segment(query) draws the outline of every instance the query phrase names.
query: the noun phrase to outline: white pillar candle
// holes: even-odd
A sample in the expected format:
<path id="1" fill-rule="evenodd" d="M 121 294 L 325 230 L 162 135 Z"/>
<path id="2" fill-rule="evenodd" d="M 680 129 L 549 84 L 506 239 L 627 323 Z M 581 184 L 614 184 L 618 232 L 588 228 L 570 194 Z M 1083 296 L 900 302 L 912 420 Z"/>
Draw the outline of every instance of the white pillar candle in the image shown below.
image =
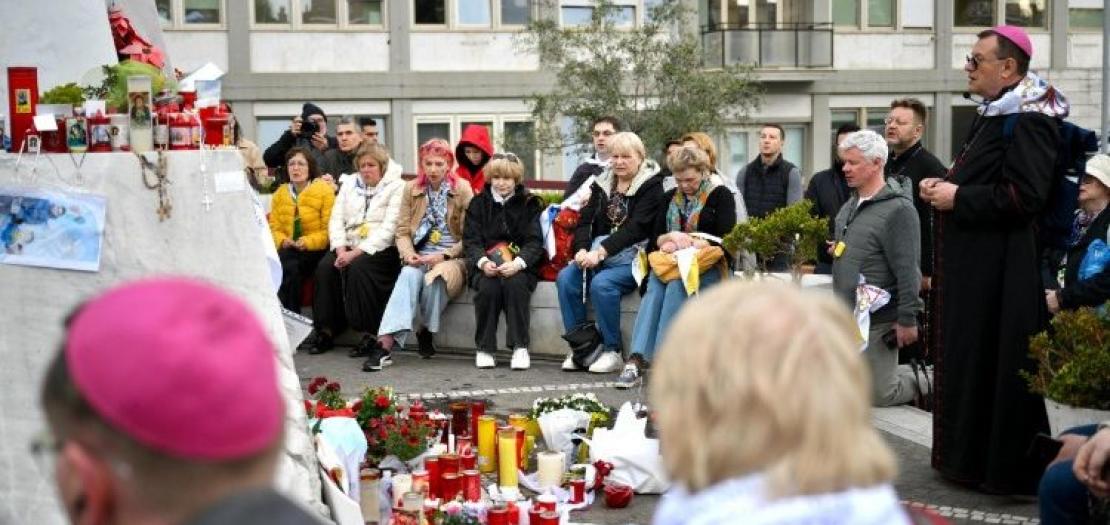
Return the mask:
<path id="1" fill-rule="evenodd" d="M 551 487 L 560 486 L 563 478 L 565 463 L 564 453 L 557 451 L 544 451 L 537 454 L 537 480 L 541 488 L 544 489 Z"/>

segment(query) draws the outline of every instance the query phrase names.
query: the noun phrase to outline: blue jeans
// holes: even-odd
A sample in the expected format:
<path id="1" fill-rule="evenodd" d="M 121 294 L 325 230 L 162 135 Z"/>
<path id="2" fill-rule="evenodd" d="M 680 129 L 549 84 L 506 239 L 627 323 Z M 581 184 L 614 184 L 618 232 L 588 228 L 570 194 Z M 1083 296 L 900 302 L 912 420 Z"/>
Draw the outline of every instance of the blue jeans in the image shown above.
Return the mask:
<path id="1" fill-rule="evenodd" d="M 1076 479 L 1072 470 L 1074 460 L 1068 460 L 1056 464 L 1048 468 L 1042 478 L 1039 486 L 1038 499 L 1041 523 L 1047 525 L 1070 524 L 1086 524 L 1089 520 L 1089 494 L 1086 486 Z M 1090 436 L 1096 432 L 1098 425 L 1086 425 L 1066 430 L 1064 434 L 1072 434 Z"/>
<path id="2" fill-rule="evenodd" d="M 589 298 L 594 310 L 598 329 L 602 336 L 604 345 L 608 350 L 619 351 L 621 347 L 620 314 L 620 304 L 622 296 L 636 289 L 636 284 L 631 272 L 631 265 L 625 264 L 591 270 L 592 276 L 589 285 Z M 587 308 L 583 300 L 583 271 L 573 262 L 559 272 L 556 280 L 559 302 L 565 329 L 567 333 L 587 321 Z"/>
<path id="3" fill-rule="evenodd" d="M 427 269 L 423 266 L 410 266 L 406 265 L 402 269 L 386 306 L 379 330 L 378 335 L 394 335 L 397 344 L 403 347 L 418 320 L 430 332 L 435 333 L 439 331 L 441 314 L 449 303 L 445 281 L 439 277 L 429 285 L 425 285 L 424 280 Z"/>
<path id="4" fill-rule="evenodd" d="M 671 322 L 688 297 L 681 279 L 676 279 L 664 284 L 652 271 L 648 278 L 647 291 L 641 300 L 632 335 L 632 344 L 631 353 L 641 355 L 647 362 L 651 361 Z M 721 273 L 715 267 L 700 276 L 700 291 L 721 281 Z"/>

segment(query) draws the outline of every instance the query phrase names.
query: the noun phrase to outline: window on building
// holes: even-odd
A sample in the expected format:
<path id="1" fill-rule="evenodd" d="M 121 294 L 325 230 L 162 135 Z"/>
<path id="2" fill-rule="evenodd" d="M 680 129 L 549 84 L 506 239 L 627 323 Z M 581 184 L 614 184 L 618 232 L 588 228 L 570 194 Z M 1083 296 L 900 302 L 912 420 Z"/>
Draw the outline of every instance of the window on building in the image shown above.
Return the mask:
<path id="1" fill-rule="evenodd" d="M 534 146 L 534 125 L 527 115 L 508 114 L 510 115 L 460 115 L 416 116 L 415 127 L 417 142 L 416 147 L 432 138 L 444 138 L 454 147 L 460 139 L 463 131 L 468 125 L 475 124 L 486 127 L 489 132 L 495 151 L 512 151 L 520 158 L 525 167 L 525 178 L 529 180 L 539 178 L 539 155 Z M 414 151 L 414 159 L 418 156 Z"/>
<path id="2" fill-rule="evenodd" d="M 759 154 L 759 126 L 729 129 L 725 134 L 723 142 L 719 139 L 715 141 L 718 146 L 718 169 L 722 176 L 735 178 L 736 174 Z M 809 173 L 805 163 L 806 141 L 806 126 L 797 124 L 783 124 L 785 132 L 782 154 L 783 158 L 797 166 L 802 173 Z"/>
<path id="3" fill-rule="evenodd" d="M 362 26 L 383 26 L 385 18 L 384 9 L 386 3 L 382 0 L 254 0 L 253 20 L 255 25 L 300 27 L 310 26 L 314 29 L 325 29 L 330 28 L 345 29 Z M 187 2 L 202 0 L 183 0 Z"/>
<path id="4" fill-rule="evenodd" d="M 290 24 L 290 0 L 254 0 L 254 19 L 256 24 Z"/>
<path id="5" fill-rule="evenodd" d="M 898 22 L 898 15 L 900 8 L 912 7 L 905 3 L 921 0 L 833 0 L 833 22 L 835 26 L 868 29 L 892 29 L 896 27 Z"/>
<path id="6" fill-rule="evenodd" d="M 592 0 L 563 0 L 560 10 L 561 22 L 564 27 L 588 26 L 592 21 L 596 3 Z M 634 26 L 637 19 L 637 6 L 642 2 L 633 0 L 616 0 L 612 2 L 615 9 L 611 15 L 612 21 L 619 26 Z"/>
<path id="7" fill-rule="evenodd" d="M 222 24 L 222 0 L 155 0 L 155 5 L 161 26 L 165 29 L 180 29 L 201 26 L 218 26 Z"/>
<path id="8" fill-rule="evenodd" d="M 845 26 L 858 27 L 860 19 L 860 2 L 857 0 L 833 0 L 833 21 L 836 26 Z"/>
<path id="9" fill-rule="evenodd" d="M 1047 28 L 1048 0 L 954 0 L 954 19 L 956 27 L 992 27 L 996 25 L 1006 24 L 1026 27 Z"/>
<path id="10" fill-rule="evenodd" d="M 446 15 L 446 0 L 413 0 L 413 6 L 414 20 L 417 25 L 445 25 L 447 20 Z"/>
<path id="11" fill-rule="evenodd" d="M 972 125 L 975 119 L 978 115 L 976 106 L 952 106 L 951 131 L 951 151 L 954 158 L 959 155 L 964 142 L 969 138 L 969 133 Z"/>
<path id="12" fill-rule="evenodd" d="M 348 23 L 352 25 L 373 25 L 380 26 L 384 24 L 382 0 L 348 0 Z"/>
<path id="13" fill-rule="evenodd" d="M 1069 29 L 1082 31 L 1087 30 L 1101 30 L 1103 26 L 1103 4 L 1104 0 L 1068 0 Z"/>
<path id="14" fill-rule="evenodd" d="M 489 0 L 456 0 L 456 24 L 464 26 L 490 26 L 492 22 L 492 12 Z"/>
<path id="15" fill-rule="evenodd" d="M 336 10 L 336 0 L 301 0 L 302 12 L 301 23 L 308 25 L 334 25 L 337 23 Z"/>
<path id="16" fill-rule="evenodd" d="M 532 9 L 530 0 L 500 0 L 500 16 L 502 25 L 525 25 L 531 22 Z"/>

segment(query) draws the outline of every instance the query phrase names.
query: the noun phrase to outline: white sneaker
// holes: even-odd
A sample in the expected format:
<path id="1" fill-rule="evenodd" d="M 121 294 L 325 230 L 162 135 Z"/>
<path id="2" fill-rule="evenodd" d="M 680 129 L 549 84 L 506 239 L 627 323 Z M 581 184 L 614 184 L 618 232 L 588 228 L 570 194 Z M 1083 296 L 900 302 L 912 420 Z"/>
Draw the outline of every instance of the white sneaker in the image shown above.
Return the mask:
<path id="1" fill-rule="evenodd" d="M 527 370 L 530 366 L 530 357 L 527 348 L 520 347 L 516 349 L 513 353 L 511 360 L 510 367 L 513 370 Z"/>
<path id="2" fill-rule="evenodd" d="M 605 351 L 589 368 L 589 372 L 603 374 L 617 372 L 623 368 L 624 363 L 617 352 L 609 351 Z"/>
<path id="3" fill-rule="evenodd" d="M 484 369 L 494 368 L 496 365 L 495 357 L 490 353 L 482 351 L 478 351 L 476 354 L 475 363 L 477 368 Z"/>
<path id="4" fill-rule="evenodd" d="M 561 366 L 562 371 L 577 371 L 581 369 L 574 363 L 573 358 L 573 352 L 567 354 L 567 356 Z"/>

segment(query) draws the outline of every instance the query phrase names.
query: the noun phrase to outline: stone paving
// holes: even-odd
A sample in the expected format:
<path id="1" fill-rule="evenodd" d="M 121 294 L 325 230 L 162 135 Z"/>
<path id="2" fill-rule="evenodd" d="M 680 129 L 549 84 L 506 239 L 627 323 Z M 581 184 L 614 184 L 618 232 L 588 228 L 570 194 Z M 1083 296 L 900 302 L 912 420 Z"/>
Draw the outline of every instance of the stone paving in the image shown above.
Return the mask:
<path id="1" fill-rule="evenodd" d="M 535 398 L 560 395 L 570 391 L 592 392 L 611 407 L 647 394 L 638 390 L 619 390 L 612 387 L 613 376 L 562 372 L 557 361 L 533 357 L 532 369 L 525 371 L 509 371 L 507 353 L 498 355 L 498 369 L 481 370 L 474 368 L 472 354 L 443 352 L 430 360 L 422 360 L 414 352 L 406 351 L 394 356 L 394 365 L 376 373 L 365 373 L 360 370 L 361 360 L 347 358 L 347 347 L 339 347 L 322 355 L 299 354 L 295 357 L 296 367 L 304 385 L 314 376 L 323 375 L 342 384 L 344 396 L 353 397 L 365 386 L 392 386 L 401 395 L 433 401 L 475 396 L 489 399 L 489 412 L 501 415 L 528 410 Z M 931 425 L 929 413 L 906 407 L 876 410 L 874 421 L 898 457 L 900 472 L 895 484 L 900 496 L 911 504 L 928 507 L 958 524 L 1025 524 L 1038 523 L 1035 501 L 979 494 L 943 481 L 929 468 Z M 614 510 L 597 503 L 588 511 L 572 514 L 573 522 L 614 525 L 633 524 L 649 525 L 658 496 L 637 495 L 628 509 Z"/>

